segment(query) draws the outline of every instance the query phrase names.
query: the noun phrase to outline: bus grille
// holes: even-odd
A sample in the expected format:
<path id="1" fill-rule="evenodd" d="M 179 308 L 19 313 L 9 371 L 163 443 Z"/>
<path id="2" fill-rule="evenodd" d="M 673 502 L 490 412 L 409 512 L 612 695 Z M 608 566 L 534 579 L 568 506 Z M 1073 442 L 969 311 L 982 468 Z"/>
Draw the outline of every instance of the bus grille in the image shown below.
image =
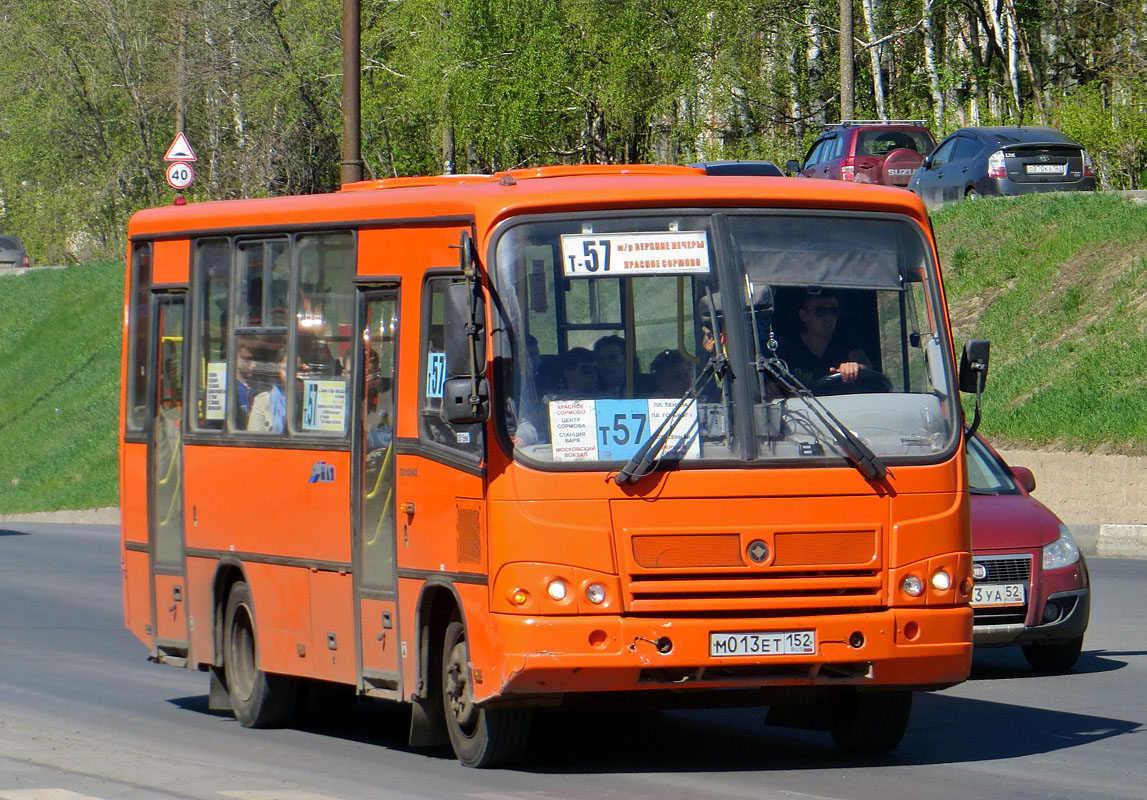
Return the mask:
<path id="1" fill-rule="evenodd" d="M 636 614 L 680 614 L 684 613 L 754 615 L 786 615 L 812 611 L 836 610 L 840 611 L 869 610 L 885 606 L 882 575 L 876 569 L 835 572 L 784 572 L 741 574 L 699 571 L 652 574 L 631 574 L 628 578 L 626 603 L 627 611 Z"/>

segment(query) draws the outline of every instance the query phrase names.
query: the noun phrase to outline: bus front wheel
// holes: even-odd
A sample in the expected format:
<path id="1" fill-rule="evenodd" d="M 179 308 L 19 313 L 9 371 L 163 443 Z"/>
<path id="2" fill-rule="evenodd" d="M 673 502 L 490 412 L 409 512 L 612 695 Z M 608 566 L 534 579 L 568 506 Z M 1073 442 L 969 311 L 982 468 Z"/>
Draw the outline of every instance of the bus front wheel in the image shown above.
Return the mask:
<path id="1" fill-rule="evenodd" d="M 259 728 L 280 726 L 289 722 L 295 711 L 298 688 L 297 680 L 285 676 L 269 675 L 259 668 L 256 631 L 250 587 L 241 581 L 234 584 L 229 595 L 224 618 L 224 670 L 231 708 L 236 718 L 244 727 Z"/>
<path id="2" fill-rule="evenodd" d="M 899 745 L 905 733 L 911 712 L 912 691 L 865 692 L 848 689 L 833 697 L 831 709 L 830 730 L 834 742 L 841 751 L 849 754 L 880 755 L 890 753 Z"/>
<path id="3" fill-rule="evenodd" d="M 461 763 L 471 767 L 493 767 L 512 763 L 523 756 L 527 747 L 533 714 L 527 709 L 478 707 L 474 701 L 471 669 L 468 646 L 462 622 L 456 618 L 450 622 L 445 631 L 441 674 L 443 707 L 447 730 L 453 750 Z"/>

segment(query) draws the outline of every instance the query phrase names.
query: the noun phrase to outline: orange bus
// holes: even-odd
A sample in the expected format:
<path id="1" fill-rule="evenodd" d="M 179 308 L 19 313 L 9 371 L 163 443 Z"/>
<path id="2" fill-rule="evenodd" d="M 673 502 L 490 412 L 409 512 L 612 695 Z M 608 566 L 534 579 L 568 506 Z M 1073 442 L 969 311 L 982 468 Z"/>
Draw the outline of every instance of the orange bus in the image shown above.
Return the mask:
<path id="1" fill-rule="evenodd" d="M 355 694 L 411 704 L 411 745 L 450 743 L 463 764 L 489 767 L 522 757 L 535 709 L 629 702 L 647 707 L 767 705 L 769 722 L 827 729 L 842 750 L 883 753 L 900 743 L 914 693 L 964 681 L 971 662 L 969 521 L 960 390 L 979 390 L 987 369 L 986 342 L 970 341 L 957 369 L 930 223 L 921 202 L 902 190 L 780 178 L 714 177 L 684 166 L 582 166 L 359 182 L 327 195 L 182 204 L 142 211 L 131 219 L 125 308 L 120 461 L 125 622 L 157 661 L 210 673 L 210 702 L 251 728 L 289 724 L 301 710 Z"/>

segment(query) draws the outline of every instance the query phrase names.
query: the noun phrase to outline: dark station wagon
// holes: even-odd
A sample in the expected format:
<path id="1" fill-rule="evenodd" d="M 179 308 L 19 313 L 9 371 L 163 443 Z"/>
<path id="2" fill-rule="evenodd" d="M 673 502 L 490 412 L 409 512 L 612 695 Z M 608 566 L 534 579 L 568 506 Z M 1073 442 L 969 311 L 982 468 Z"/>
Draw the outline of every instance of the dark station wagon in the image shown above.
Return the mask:
<path id="1" fill-rule="evenodd" d="M 12 269 L 29 268 L 30 260 L 23 244 L 18 237 L 10 235 L 0 235 L 0 269 Z"/>
<path id="2" fill-rule="evenodd" d="M 1002 196 L 1051 191 L 1095 190 L 1096 179 L 1091 158 L 1078 142 L 1054 128 L 1033 126 L 963 127 L 946 137 L 922 163 L 907 187 L 923 199 L 929 206 L 982 196 Z"/>

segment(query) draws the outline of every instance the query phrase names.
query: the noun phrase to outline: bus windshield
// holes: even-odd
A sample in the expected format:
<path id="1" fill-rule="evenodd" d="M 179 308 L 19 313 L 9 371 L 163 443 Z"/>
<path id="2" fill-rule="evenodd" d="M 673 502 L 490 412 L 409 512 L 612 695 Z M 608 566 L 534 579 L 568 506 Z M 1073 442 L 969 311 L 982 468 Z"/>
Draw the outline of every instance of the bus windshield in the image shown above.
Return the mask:
<path id="1" fill-rule="evenodd" d="M 935 269 L 925 235 L 914 222 L 892 215 L 744 209 L 678 213 L 646 212 L 528 217 L 508 222 L 497 235 L 492 273 L 509 334 L 509 357 L 500 373 L 503 418 L 518 458 L 541 468 L 620 468 L 653 443 L 652 467 L 673 465 L 681 468 L 787 462 L 823 466 L 834 459 L 856 462 L 849 439 L 864 453 L 890 463 L 933 460 L 950 452 L 958 432 L 952 362 Z"/>

